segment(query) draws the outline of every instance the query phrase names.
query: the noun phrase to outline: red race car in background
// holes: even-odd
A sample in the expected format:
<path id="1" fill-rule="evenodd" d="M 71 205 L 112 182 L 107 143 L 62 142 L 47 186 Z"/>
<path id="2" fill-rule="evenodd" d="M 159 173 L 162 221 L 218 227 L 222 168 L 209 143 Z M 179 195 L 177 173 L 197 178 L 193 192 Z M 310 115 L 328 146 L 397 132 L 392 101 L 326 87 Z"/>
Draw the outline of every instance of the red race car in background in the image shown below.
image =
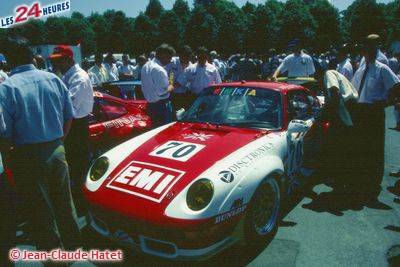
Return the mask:
<path id="1" fill-rule="evenodd" d="M 150 129 L 152 124 L 150 117 L 146 115 L 146 103 L 141 103 L 144 101 L 125 100 L 102 93 L 95 91 L 94 94 L 94 103 L 93 110 L 89 118 L 90 149 L 94 156 L 107 150 L 112 146 L 121 143 L 126 140 L 144 132 Z"/>

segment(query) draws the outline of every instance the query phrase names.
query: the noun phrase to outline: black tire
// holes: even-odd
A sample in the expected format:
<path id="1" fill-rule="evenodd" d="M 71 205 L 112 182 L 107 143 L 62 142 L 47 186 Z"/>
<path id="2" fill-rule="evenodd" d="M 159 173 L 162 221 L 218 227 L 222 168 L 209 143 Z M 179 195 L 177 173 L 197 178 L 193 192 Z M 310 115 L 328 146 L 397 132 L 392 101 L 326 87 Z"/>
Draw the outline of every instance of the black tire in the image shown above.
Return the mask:
<path id="1" fill-rule="evenodd" d="M 278 223 L 280 204 L 281 196 L 279 184 L 275 179 L 266 178 L 259 186 L 253 196 L 245 215 L 244 228 L 244 235 L 246 246 L 258 247 L 269 243 L 275 235 L 278 227 Z"/>

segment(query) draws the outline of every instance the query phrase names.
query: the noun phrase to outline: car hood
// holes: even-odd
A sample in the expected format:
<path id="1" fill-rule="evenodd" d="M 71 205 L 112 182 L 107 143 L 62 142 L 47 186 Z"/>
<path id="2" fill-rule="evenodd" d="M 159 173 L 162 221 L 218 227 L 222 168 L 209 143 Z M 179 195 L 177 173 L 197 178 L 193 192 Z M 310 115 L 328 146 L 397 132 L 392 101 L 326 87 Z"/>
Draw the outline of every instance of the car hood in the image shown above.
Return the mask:
<path id="1" fill-rule="evenodd" d="M 119 155 L 123 158 L 110 172 L 98 188 L 86 190 L 87 197 L 92 203 L 125 215 L 148 220 L 157 220 L 161 218 L 170 202 L 185 188 L 205 171 L 239 149 L 265 135 L 265 131 L 192 123 L 182 123 L 178 122 L 158 130 L 154 130 L 119 146 L 111 151 L 110 155 Z M 140 144 L 136 144 L 131 148 L 135 140 Z"/>

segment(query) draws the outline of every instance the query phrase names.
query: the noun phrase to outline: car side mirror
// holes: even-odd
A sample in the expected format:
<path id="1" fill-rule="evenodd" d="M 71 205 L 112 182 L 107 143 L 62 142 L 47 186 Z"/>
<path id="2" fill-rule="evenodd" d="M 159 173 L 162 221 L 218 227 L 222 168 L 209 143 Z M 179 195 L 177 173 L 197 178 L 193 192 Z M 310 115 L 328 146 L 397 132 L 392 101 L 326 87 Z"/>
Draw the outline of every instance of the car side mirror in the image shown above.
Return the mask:
<path id="1" fill-rule="evenodd" d="M 310 126 L 308 125 L 306 121 L 300 120 L 295 119 L 295 120 L 290 121 L 289 125 L 288 126 L 288 133 L 304 132 L 309 130 Z"/>
<path id="2" fill-rule="evenodd" d="M 183 119 L 184 116 L 186 112 L 184 108 L 182 108 L 176 111 L 176 117 L 178 121 L 182 119 Z"/>

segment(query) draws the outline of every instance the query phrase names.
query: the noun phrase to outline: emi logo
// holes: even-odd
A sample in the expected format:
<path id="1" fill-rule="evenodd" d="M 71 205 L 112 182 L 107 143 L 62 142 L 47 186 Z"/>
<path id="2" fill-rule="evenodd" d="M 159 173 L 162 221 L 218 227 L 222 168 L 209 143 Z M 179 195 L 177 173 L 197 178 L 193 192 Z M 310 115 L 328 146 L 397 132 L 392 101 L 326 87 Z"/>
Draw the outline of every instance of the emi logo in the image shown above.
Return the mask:
<path id="1" fill-rule="evenodd" d="M 226 183 L 230 183 L 234 181 L 234 176 L 232 172 L 228 171 L 221 171 L 219 174 L 219 176 L 222 181 Z"/>
<path id="2" fill-rule="evenodd" d="M 183 176 L 185 172 L 177 170 L 154 164 L 135 161 L 132 161 L 129 165 L 114 177 L 107 185 L 108 188 L 119 191 L 156 202 L 160 203 L 168 193 L 174 184 Z"/>

